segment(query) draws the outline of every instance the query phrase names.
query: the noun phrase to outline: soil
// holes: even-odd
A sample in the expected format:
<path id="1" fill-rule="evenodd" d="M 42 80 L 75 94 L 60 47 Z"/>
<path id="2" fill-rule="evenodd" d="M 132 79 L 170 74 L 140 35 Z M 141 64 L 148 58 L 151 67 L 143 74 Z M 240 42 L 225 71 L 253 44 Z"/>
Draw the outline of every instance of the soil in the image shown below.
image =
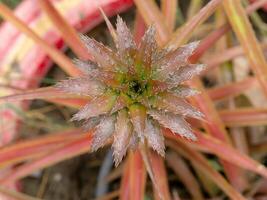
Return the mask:
<path id="1" fill-rule="evenodd" d="M 94 154 L 87 154 L 65 161 L 44 170 L 24 179 L 22 183 L 24 192 L 32 196 L 35 196 L 43 199 L 50 200 L 86 200 L 93 199 L 97 182 L 97 176 L 99 172 L 99 168 L 103 159 L 105 155 L 106 150 L 105 149 Z"/>

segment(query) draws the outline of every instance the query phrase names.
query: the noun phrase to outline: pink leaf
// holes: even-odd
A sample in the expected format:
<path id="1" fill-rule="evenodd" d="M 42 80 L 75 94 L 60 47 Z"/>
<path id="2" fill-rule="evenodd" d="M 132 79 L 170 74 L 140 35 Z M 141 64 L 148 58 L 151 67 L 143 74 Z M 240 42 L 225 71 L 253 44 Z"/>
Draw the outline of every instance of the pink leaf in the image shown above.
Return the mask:
<path id="1" fill-rule="evenodd" d="M 109 71 L 113 71 L 117 69 L 114 67 L 118 67 L 118 61 L 115 54 L 113 53 L 111 49 L 107 48 L 107 47 L 100 43 L 95 40 L 83 35 L 81 35 L 81 39 L 85 44 L 89 54 L 90 54 L 93 56 L 94 60 L 99 66 L 105 70 Z"/>
<path id="2" fill-rule="evenodd" d="M 136 133 L 141 142 L 144 142 L 144 134 L 146 123 L 146 109 L 140 104 L 132 104 L 129 109 L 130 113 L 131 121 L 133 125 L 134 129 L 134 130 Z"/>
<path id="3" fill-rule="evenodd" d="M 88 119 L 92 117 L 95 117 L 99 115 L 108 113 L 110 111 L 116 100 L 117 96 L 113 94 L 109 94 L 107 95 L 105 94 L 94 99 L 87 104 L 77 113 L 73 116 L 72 120 L 76 120 L 78 121 L 84 119 Z"/>
<path id="4" fill-rule="evenodd" d="M 60 81 L 60 82 L 56 84 L 56 88 L 57 88 L 63 91 L 71 94 L 75 94 L 85 96 L 89 96 L 93 97 L 101 95 L 105 90 L 105 87 L 100 81 L 94 80 L 88 77 L 81 77 L 77 78 L 70 78 L 66 80 Z"/>
<path id="5" fill-rule="evenodd" d="M 152 55 L 155 51 L 157 47 L 157 44 L 155 39 L 155 35 L 156 31 L 154 26 L 150 26 L 145 33 L 141 40 L 141 42 L 138 49 L 138 56 L 137 61 L 139 62 L 140 60 L 145 63 L 145 67 L 150 67 L 152 59 Z"/>
<path id="6" fill-rule="evenodd" d="M 190 64 L 186 66 L 184 66 L 180 68 L 172 74 L 169 74 L 168 78 L 166 79 L 171 83 L 175 86 L 181 83 L 182 82 L 186 81 L 191 79 L 197 75 L 199 75 L 204 69 L 205 71 L 206 65 L 202 64 Z"/>
<path id="7" fill-rule="evenodd" d="M 103 117 L 100 122 L 96 127 L 96 129 L 94 133 L 93 134 L 93 138 L 91 147 L 91 151 L 96 151 L 101 147 L 105 145 L 107 140 L 110 138 L 114 131 L 115 118 L 114 116 L 111 116 L 107 117 Z"/>
<path id="8" fill-rule="evenodd" d="M 96 73 L 98 70 L 96 64 L 90 61 L 85 61 L 78 59 L 73 59 L 73 64 L 78 68 L 85 74 L 91 76 L 93 75 L 91 74 L 96 74 Z"/>
<path id="9" fill-rule="evenodd" d="M 112 146 L 114 150 L 113 149 L 113 153 L 115 165 L 117 167 L 121 161 L 123 157 L 126 153 L 127 149 L 129 145 L 130 139 L 132 132 L 132 127 L 126 110 L 120 110 L 117 117 L 117 121 L 115 127 L 114 137 Z"/>
<path id="10" fill-rule="evenodd" d="M 170 93 L 163 93 L 160 97 L 156 97 L 158 98 L 152 100 L 151 104 L 155 107 L 159 109 L 166 110 L 175 114 L 191 117 L 199 119 L 203 119 L 204 116 L 200 111 L 193 107 L 183 99 L 176 96 Z"/>
<path id="11" fill-rule="evenodd" d="M 200 93 L 198 90 L 191 88 L 187 86 L 181 85 L 179 85 L 179 86 L 172 89 L 171 92 L 173 94 L 178 96 L 179 97 L 183 98 L 190 97 L 196 95 Z"/>
<path id="12" fill-rule="evenodd" d="M 117 48 L 120 54 L 126 54 L 130 52 L 128 51 L 136 48 L 136 44 L 135 43 L 132 35 L 130 31 L 125 23 L 122 19 L 122 18 L 118 16 L 117 19 L 116 29 L 117 33 L 117 44 L 116 42 Z"/>
<path id="13" fill-rule="evenodd" d="M 191 140 L 197 140 L 196 136 L 194 134 L 191 129 L 189 124 L 184 120 L 182 116 L 176 115 L 169 113 L 164 112 L 162 111 L 158 111 L 154 109 L 152 109 L 148 111 L 149 116 L 150 115 L 156 120 L 163 126 L 170 129 L 171 130 L 175 133 L 181 135 L 181 136 Z"/>
<path id="14" fill-rule="evenodd" d="M 147 140 L 149 146 L 152 148 L 159 154 L 163 157 L 165 156 L 165 151 L 164 138 L 160 129 L 158 125 L 153 122 L 153 121 L 148 119 L 146 125 L 145 132 L 145 136 Z"/>
<path id="15" fill-rule="evenodd" d="M 182 46 L 176 49 L 177 50 L 168 51 L 170 50 L 165 50 L 165 52 L 168 52 L 162 57 L 156 58 L 153 64 L 155 66 L 156 74 L 163 79 L 168 77 L 180 68 L 180 67 L 188 64 L 188 59 L 192 54 L 197 47 L 199 43 L 200 42 L 193 42 L 183 46 Z M 169 47 L 170 49 L 172 48 L 170 47 Z"/>

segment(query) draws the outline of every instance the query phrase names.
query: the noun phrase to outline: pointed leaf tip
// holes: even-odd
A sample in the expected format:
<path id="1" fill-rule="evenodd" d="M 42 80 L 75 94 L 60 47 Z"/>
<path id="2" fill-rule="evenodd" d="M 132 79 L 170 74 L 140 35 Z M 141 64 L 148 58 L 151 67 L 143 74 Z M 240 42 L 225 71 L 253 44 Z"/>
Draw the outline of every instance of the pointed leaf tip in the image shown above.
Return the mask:
<path id="1" fill-rule="evenodd" d="M 85 119 L 89 119 L 89 118 L 98 116 L 104 114 L 108 113 L 112 108 L 116 100 L 117 96 L 114 94 L 105 94 L 103 95 L 98 97 L 92 100 L 81 109 L 73 116 L 71 120 L 74 121 L 79 121 Z"/>
<path id="2" fill-rule="evenodd" d="M 117 167 L 126 153 L 128 148 L 132 133 L 132 127 L 130 121 L 128 117 L 128 114 L 126 110 L 120 110 L 117 116 L 117 122 L 116 120 L 114 135 L 112 147 L 113 149 L 114 162 L 116 167 Z"/>
<path id="3" fill-rule="evenodd" d="M 205 119 L 204 118 L 204 114 L 196 108 L 191 105 L 186 101 L 182 98 L 178 97 L 175 95 L 171 93 L 167 92 L 163 93 L 161 95 L 154 99 L 150 102 L 151 106 L 160 110 L 164 110 L 178 115 L 182 115 L 182 116 L 195 118 L 201 120 Z"/>
<path id="4" fill-rule="evenodd" d="M 80 34 L 80 37 L 83 42 L 84 42 L 88 52 L 94 59 L 94 60 L 98 65 L 101 68 L 108 71 L 116 71 L 117 69 L 117 65 L 121 66 L 119 62 L 118 64 L 118 60 L 115 54 L 112 50 L 105 46 L 101 43 L 91 38 L 84 35 Z"/>
<path id="5" fill-rule="evenodd" d="M 102 116 L 97 116 L 99 117 L 93 117 L 87 120 L 84 121 L 86 122 L 83 122 L 82 129 L 86 131 L 89 131 L 90 130 L 99 124 Z"/>
<path id="6" fill-rule="evenodd" d="M 156 30 L 154 26 L 152 24 L 147 30 L 141 40 L 141 42 L 138 48 L 138 53 L 137 62 L 144 62 L 144 64 L 146 68 L 150 68 L 151 65 L 153 61 L 151 60 L 155 57 L 154 55 L 156 51 L 157 47 L 157 43 L 155 37 Z"/>
<path id="7" fill-rule="evenodd" d="M 194 53 L 194 52 L 200 44 L 201 41 L 195 41 L 191 42 L 187 44 L 181 46 L 176 49 L 180 52 L 183 52 L 183 54 L 188 56 L 187 58 Z M 172 46 L 171 43 L 168 47 L 172 49 L 176 48 L 174 47 L 176 46 Z"/>
<path id="8" fill-rule="evenodd" d="M 206 65 L 204 64 L 190 64 L 186 66 L 184 66 L 182 67 L 175 72 L 173 73 L 175 74 L 169 74 L 172 76 L 168 76 L 167 80 L 172 84 L 175 85 L 179 84 L 185 81 L 190 80 L 194 77 L 198 75 L 206 69 Z"/>
<path id="9" fill-rule="evenodd" d="M 136 44 L 135 43 L 132 35 L 131 32 L 125 23 L 119 15 L 117 17 L 116 29 L 117 33 L 117 41 L 116 45 L 119 52 L 119 53 L 125 55 L 122 57 L 126 57 L 129 55 L 127 55 L 131 49 L 135 49 L 136 48 Z"/>
<path id="10" fill-rule="evenodd" d="M 155 58 L 155 62 L 154 60 L 153 64 L 155 67 L 156 75 L 161 79 L 169 81 L 174 81 L 177 79 L 182 79 L 183 77 L 181 74 L 181 69 L 185 66 L 193 66 L 195 65 L 190 64 L 189 59 L 192 54 L 197 47 L 199 43 L 200 42 L 193 42 L 186 45 L 182 46 L 172 51 L 172 47 L 167 47 L 169 48 L 165 50 L 165 55 L 161 56 L 161 58 Z M 192 76 L 188 77 L 191 78 Z"/>
<path id="11" fill-rule="evenodd" d="M 194 96 L 198 94 L 201 94 L 199 93 L 201 92 L 196 89 L 191 88 L 187 86 L 179 85 L 179 86 L 172 89 L 171 88 L 171 93 L 173 93 L 173 94 L 183 98 Z"/>
<path id="12" fill-rule="evenodd" d="M 63 91 L 67 93 L 79 95 L 84 96 L 89 96 L 93 97 L 101 95 L 105 91 L 105 87 L 100 81 L 94 80 L 93 80 L 89 77 L 81 77 L 77 78 L 70 78 L 66 80 L 63 80 L 59 82 L 55 85 L 56 88 Z"/>
<path id="13" fill-rule="evenodd" d="M 96 64 L 90 61 L 84 61 L 76 58 L 72 60 L 73 64 L 85 74 L 91 76 L 92 76 L 97 69 L 97 68 Z"/>
<path id="14" fill-rule="evenodd" d="M 184 119 L 182 116 L 176 115 L 171 113 L 167 113 L 163 111 L 159 111 L 155 109 L 150 109 L 148 112 L 149 116 L 150 115 L 156 120 L 164 127 L 169 129 L 173 132 L 182 136 L 190 140 L 195 141 L 197 140 L 197 138 L 193 132 L 190 126 Z"/>
<path id="15" fill-rule="evenodd" d="M 162 133 L 158 125 L 150 119 L 147 119 L 146 124 L 145 132 L 145 136 L 147 140 L 149 146 L 153 149 L 160 155 L 163 157 L 165 156 L 165 151 L 164 138 Z"/>
<path id="16" fill-rule="evenodd" d="M 111 116 L 107 117 L 103 117 L 100 122 L 97 126 L 95 132 L 93 133 L 93 137 L 91 146 L 91 150 L 92 152 L 96 151 L 100 148 L 104 146 L 109 138 L 110 138 L 114 131 L 115 118 L 114 116 Z"/>
<path id="17" fill-rule="evenodd" d="M 106 23 L 110 33 L 115 43 L 117 42 L 117 34 L 113 26 L 110 21 L 101 7 L 98 7 Z"/>

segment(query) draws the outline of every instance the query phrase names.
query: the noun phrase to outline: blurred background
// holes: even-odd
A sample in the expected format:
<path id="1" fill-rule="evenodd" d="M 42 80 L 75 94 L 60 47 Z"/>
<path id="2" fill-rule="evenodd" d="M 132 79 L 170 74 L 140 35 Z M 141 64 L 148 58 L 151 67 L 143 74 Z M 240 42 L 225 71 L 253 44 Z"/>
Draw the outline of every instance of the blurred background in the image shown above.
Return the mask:
<path id="1" fill-rule="evenodd" d="M 202 92 L 203 96 L 190 100 L 208 116 L 208 126 L 194 121 L 190 122 L 194 128 L 207 133 L 211 139 L 201 139 L 199 143 L 193 144 L 170 138 L 166 138 L 167 150 L 166 158 L 157 160 L 155 167 L 159 167 L 159 180 L 164 180 L 165 199 L 249 199 L 262 200 L 267 199 L 267 171 L 265 167 L 267 163 L 267 103 L 266 99 L 267 89 L 267 66 L 266 61 L 267 41 L 267 1 L 259 0 L 189 0 L 135 0 L 53 0 L 49 1 L 57 13 L 63 18 L 63 22 L 59 20 L 57 15 L 39 2 L 43 0 L 0 0 L 1 4 L 10 8 L 13 14 L 22 21 L 23 25 L 16 22 L 4 8 L 0 6 L 0 64 L 0 97 L 44 87 L 48 87 L 69 76 L 61 65 L 66 57 L 69 63 L 73 59 L 82 55 L 73 38 L 72 30 L 83 33 L 115 49 L 106 24 L 99 10 L 99 5 L 105 12 L 113 25 L 116 21 L 116 15 L 120 15 L 135 34 L 148 24 L 155 23 L 158 31 L 167 32 L 173 44 L 178 44 L 180 34 L 184 42 L 200 40 L 200 47 L 191 58 L 193 62 L 199 62 L 207 65 L 207 70 L 192 84 Z M 78 135 L 76 128 L 80 126 L 69 120 L 77 110 L 73 102 L 34 100 L 32 101 L 10 101 L 0 102 L 0 199 L 45 199 L 49 200 L 128 199 L 130 194 L 136 193 L 135 199 L 160 199 L 153 193 L 153 186 L 149 178 L 134 182 L 133 187 L 123 188 L 124 178 L 139 176 L 136 170 L 143 170 L 140 176 L 145 177 L 144 167 L 138 168 L 138 164 L 143 163 L 136 157 L 128 156 L 118 168 L 113 167 L 112 154 L 108 146 L 97 152 L 90 154 L 85 151 L 72 150 L 64 152 L 46 163 L 41 159 L 58 152 L 63 146 L 63 136 L 57 144 L 55 136 L 52 143 L 48 137 L 62 133 L 68 135 L 70 129 Z M 132 171 L 125 173 L 132 158 L 137 159 Z M 32 166 L 32 171 L 23 172 L 25 166 Z M 35 168 L 30 163 L 44 162 Z M 37 34 L 38 38 L 28 32 L 27 28 Z M 11 178 L 15 181 L 4 181 Z M 62 59 L 59 55 L 66 55 Z"/>

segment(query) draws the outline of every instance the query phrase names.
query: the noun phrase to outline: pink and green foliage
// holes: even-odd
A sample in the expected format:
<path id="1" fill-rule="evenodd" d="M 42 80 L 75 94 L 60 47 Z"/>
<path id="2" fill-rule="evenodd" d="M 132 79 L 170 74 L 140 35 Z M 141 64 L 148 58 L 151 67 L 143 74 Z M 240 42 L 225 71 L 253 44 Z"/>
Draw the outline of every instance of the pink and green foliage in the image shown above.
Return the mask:
<path id="1" fill-rule="evenodd" d="M 267 170 L 264 165 L 254 159 L 251 154 L 266 148 L 266 144 L 253 144 L 245 137 L 244 126 L 266 126 L 266 109 L 254 107 L 257 100 L 251 100 L 250 107 L 245 108 L 234 97 L 243 94 L 250 98 L 246 91 L 251 88 L 256 88 L 266 96 L 266 63 L 262 49 L 264 45 L 260 46 L 247 16 L 260 7 L 266 4 L 267 0 L 259 0 L 244 9 L 241 0 L 212 0 L 204 7 L 200 1 L 192 0 L 187 14 L 188 18 L 173 34 L 178 6 L 176 0 L 161 0 L 161 8 L 152 0 L 134 0 L 137 10 L 134 31 L 130 30 L 122 19 L 118 15 L 115 29 L 105 14 L 109 9 L 104 7 L 94 9 L 105 20 L 115 47 L 110 48 L 92 38 L 77 33 L 60 14 L 49 0 L 37 1 L 59 31 L 66 44 L 77 54 L 77 59 L 72 60 L 52 46 L 39 36 L 24 22 L 17 17 L 4 4 L 0 3 L 0 15 L 32 39 L 68 74 L 73 77 L 60 81 L 53 86 L 27 90 L 12 89 L 14 94 L 0 98 L 0 103 L 39 99 L 79 109 L 72 117 L 71 121 L 82 121 L 84 127 L 52 134 L 36 139 L 26 140 L 2 147 L 0 151 L 0 166 L 3 171 L 0 178 L 0 185 L 7 186 L 35 171 L 87 152 L 93 153 L 103 146 L 111 144 L 115 167 L 123 162 L 125 167 L 122 173 L 121 185 L 117 194 L 122 199 L 144 199 L 146 193 L 147 173 L 153 184 L 154 199 L 172 199 L 168 182 L 169 178 L 164 163 L 165 155 L 168 164 L 186 187 L 193 199 L 204 199 L 203 188 L 214 198 L 217 194 L 209 188 L 219 187 L 230 199 L 247 199 L 245 189 L 255 191 L 255 185 L 248 182 L 252 180 L 242 170 L 248 170 L 266 178 Z M 240 67 L 235 59 L 235 57 L 245 54 L 254 74 L 236 82 L 226 74 L 238 77 L 241 75 L 228 69 L 225 62 L 229 61 L 232 68 Z M 218 87 L 207 89 L 200 79 L 208 70 L 215 69 L 208 75 L 216 78 L 219 83 Z M 237 41 L 240 41 L 241 47 L 230 47 L 227 32 L 233 28 Z M 215 155 L 220 161 L 215 163 L 219 165 L 225 176 L 209 163 L 216 161 L 207 157 L 206 153 Z M 117 6 L 118 11 L 130 6 L 132 1 L 122 1 Z M 24 196 L 15 192 L 3 191 L 0 187 L 0 193 L 6 196 Z M 205 30 L 212 23 L 212 29 L 207 29 L 212 32 L 204 38 L 201 28 Z M 204 23 L 214 12 L 216 13 L 214 21 Z M 217 104 L 218 99 L 226 105 L 223 111 Z M 195 41 L 191 39 L 196 37 L 201 41 Z M 214 51 L 207 51 L 215 45 Z M 202 62 L 208 64 L 198 64 L 200 58 Z M 224 9 L 226 16 L 220 14 Z M 195 30 L 197 36 L 192 36 Z M 192 188 L 197 189 L 194 194 Z M 249 132 L 250 137 L 255 137 Z"/>
<path id="2" fill-rule="evenodd" d="M 119 16 L 116 29 L 113 33 L 116 50 L 112 50 L 98 42 L 90 38 L 83 36 L 81 38 L 95 63 L 87 63 L 76 60 L 79 69 L 87 72 L 84 76 L 62 81 L 55 86 L 60 90 L 75 95 L 88 96 L 92 99 L 73 116 L 72 120 L 85 120 L 84 125 L 90 124 L 88 128 L 95 128 L 92 146 L 94 151 L 105 144 L 110 139 L 113 141 L 114 157 L 117 166 L 123 155 L 117 152 L 126 151 L 127 147 L 132 149 L 136 149 L 138 145 L 143 145 L 147 144 L 161 155 L 164 155 L 164 142 L 160 127 L 161 126 L 169 128 L 175 133 L 192 140 L 196 140 L 189 124 L 183 119 L 186 117 L 192 117 L 200 119 L 204 116 L 199 111 L 186 102 L 183 98 L 194 94 L 193 90 L 180 84 L 200 73 L 204 68 L 200 65 L 192 65 L 187 61 L 197 47 L 197 43 L 193 43 L 174 49 L 170 47 L 166 47 L 162 49 L 157 46 L 155 38 L 155 28 L 152 26 L 148 28 L 143 37 L 140 44 L 135 43 L 129 29 Z M 120 140 L 120 145 L 115 145 L 119 143 L 117 134 L 123 134 L 125 139 Z M 91 127 L 93 123 L 96 127 Z"/>

